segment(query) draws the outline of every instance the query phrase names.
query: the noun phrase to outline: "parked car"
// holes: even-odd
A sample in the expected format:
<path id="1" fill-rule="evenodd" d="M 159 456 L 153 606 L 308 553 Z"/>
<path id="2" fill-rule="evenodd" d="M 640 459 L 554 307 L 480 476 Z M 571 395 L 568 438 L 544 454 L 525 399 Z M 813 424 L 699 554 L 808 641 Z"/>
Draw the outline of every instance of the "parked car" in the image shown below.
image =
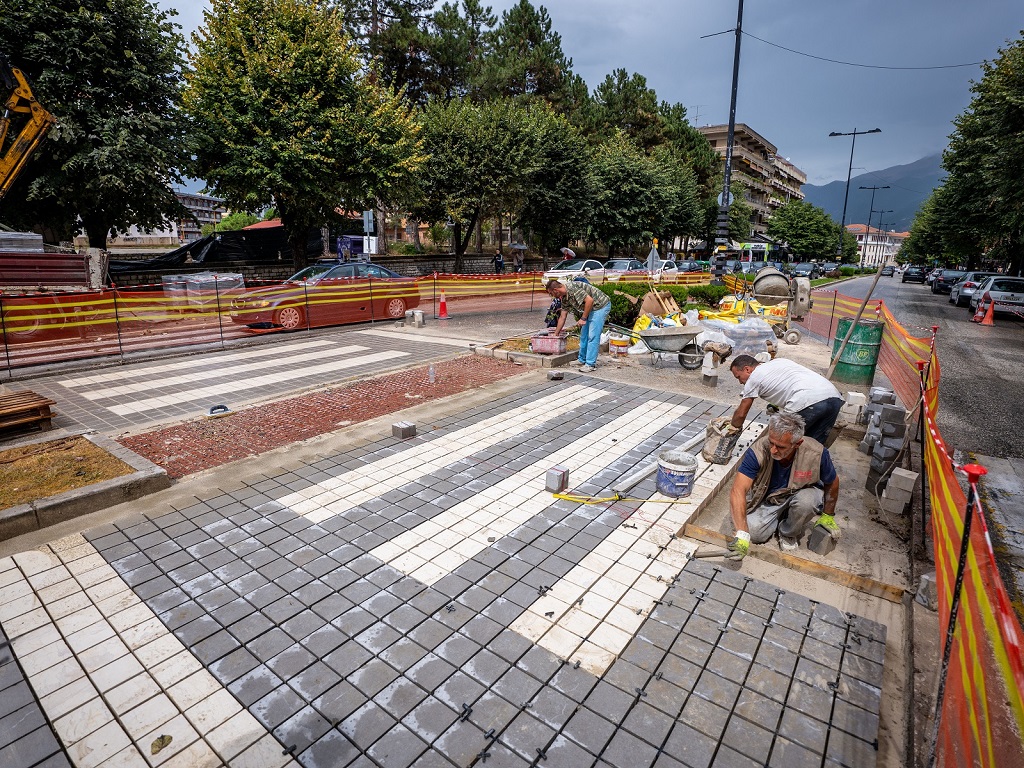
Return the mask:
<path id="1" fill-rule="evenodd" d="M 979 285 L 986 277 L 993 276 L 998 273 L 975 271 L 967 272 L 952 286 L 949 302 L 959 306 L 968 306 L 970 302 L 971 297 Z"/>
<path id="2" fill-rule="evenodd" d="M 890 277 L 894 276 L 895 272 L 895 267 L 892 265 L 887 265 L 882 268 L 881 272 L 881 276 Z"/>
<path id="3" fill-rule="evenodd" d="M 923 284 L 926 282 L 926 276 L 924 268 L 916 266 L 909 266 L 903 273 L 901 279 L 901 283 L 916 282 Z"/>
<path id="4" fill-rule="evenodd" d="M 612 259 L 605 262 L 604 267 L 604 279 L 608 281 L 616 281 L 624 277 L 628 277 L 633 276 L 637 278 L 642 278 L 646 276 L 646 264 L 636 259 Z"/>
<path id="5" fill-rule="evenodd" d="M 755 274 L 767 265 L 767 261 L 750 261 L 748 262 L 742 262 L 741 271 L 746 274 Z"/>
<path id="6" fill-rule="evenodd" d="M 553 279 L 570 279 L 581 276 L 586 278 L 593 283 L 602 283 L 605 275 L 605 266 L 595 259 L 575 258 L 560 262 L 544 273 L 543 278 L 546 281 Z"/>
<path id="7" fill-rule="evenodd" d="M 820 265 L 810 262 L 798 263 L 793 265 L 792 276 L 797 277 L 804 277 L 812 280 L 821 277 Z"/>
<path id="8" fill-rule="evenodd" d="M 948 294 L 951 293 L 952 285 L 956 282 L 966 273 L 962 270 L 943 269 L 933 279 L 931 285 L 931 292 L 934 294 L 944 293 Z"/>
<path id="9" fill-rule="evenodd" d="M 683 261 L 677 262 L 678 271 L 686 273 L 699 273 L 705 271 L 705 269 L 702 262 L 691 260 L 689 261 Z"/>
<path id="10" fill-rule="evenodd" d="M 840 270 L 840 264 L 833 262 L 826 262 L 820 266 L 822 276 L 829 277 L 838 277 L 841 275 Z"/>
<path id="11" fill-rule="evenodd" d="M 281 284 L 262 287 L 247 291 L 231 301 L 230 315 L 233 322 L 255 328 L 278 328 L 289 330 L 368 321 L 375 319 L 404 317 L 405 310 L 419 306 L 419 287 L 416 278 L 402 276 L 384 267 L 370 263 L 353 263 L 339 264 L 329 261 L 315 264 L 300 271 Z"/>
<path id="12" fill-rule="evenodd" d="M 938 274 L 943 270 L 937 267 L 930 270 L 926 272 L 925 282 L 930 285 Z"/>
<path id="13" fill-rule="evenodd" d="M 675 281 L 676 277 L 681 271 L 678 266 L 677 262 L 670 260 L 657 260 L 654 271 L 651 275 L 652 279 L 656 281 L 671 282 Z"/>
<path id="14" fill-rule="evenodd" d="M 994 312 L 1012 312 L 1017 308 L 1024 308 L 1024 278 L 995 275 L 984 279 L 971 296 L 970 303 L 970 308 L 976 310 L 980 302 L 995 301 Z"/>

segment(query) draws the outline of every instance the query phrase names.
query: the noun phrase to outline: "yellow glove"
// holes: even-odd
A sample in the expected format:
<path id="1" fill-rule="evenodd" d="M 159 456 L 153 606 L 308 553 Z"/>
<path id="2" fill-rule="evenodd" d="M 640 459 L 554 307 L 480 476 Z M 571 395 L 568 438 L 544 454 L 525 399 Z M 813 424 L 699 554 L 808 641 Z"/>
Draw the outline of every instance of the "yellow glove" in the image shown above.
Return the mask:
<path id="1" fill-rule="evenodd" d="M 737 531 L 736 536 L 729 541 L 727 546 L 729 553 L 725 558 L 736 561 L 741 561 L 748 553 L 750 546 L 750 536 L 749 532 L 743 531 Z"/>
<path id="2" fill-rule="evenodd" d="M 827 530 L 833 539 L 839 539 L 840 535 L 840 527 L 832 515 L 826 514 L 821 514 L 815 524 L 821 526 Z"/>

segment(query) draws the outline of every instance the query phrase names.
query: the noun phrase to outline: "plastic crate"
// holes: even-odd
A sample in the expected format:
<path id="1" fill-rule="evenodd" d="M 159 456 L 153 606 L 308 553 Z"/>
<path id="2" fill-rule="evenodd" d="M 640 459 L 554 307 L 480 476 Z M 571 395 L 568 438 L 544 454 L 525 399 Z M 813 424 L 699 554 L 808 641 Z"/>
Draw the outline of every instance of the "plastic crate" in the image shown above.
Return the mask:
<path id="1" fill-rule="evenodd" d="M 531 345 L 533 352 L 541 354 L 564 354 L 567 350 L 567 342 L 564 336 L 536 335 L 531 337 Z"/>

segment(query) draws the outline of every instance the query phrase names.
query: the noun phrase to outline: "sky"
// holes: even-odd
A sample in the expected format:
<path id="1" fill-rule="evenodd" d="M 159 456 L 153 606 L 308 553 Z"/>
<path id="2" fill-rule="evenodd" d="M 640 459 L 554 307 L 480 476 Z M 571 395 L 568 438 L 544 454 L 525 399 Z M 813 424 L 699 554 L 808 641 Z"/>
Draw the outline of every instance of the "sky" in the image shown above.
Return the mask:
<path id="1" fill-rule="evenodd" d="M 971 81 L 981 79 L 981 66 L 952 67 L 994 59 L 1007 42 L 1019 39 L 1024 28 L 1024 0 L 745 0 L 735 117 L 775 145 L 779 153 L 805 172 L 811 185 L 847 179 L 852 138 L 828 135 L 880 128 L 882 133 L 856 137 L 852 174 L 906 164 L 943 150 L 954 127 L 952 121 L 969 106 Z M 617 67 L 643 75 L 662 101 L 684 104 L 692 125 L 726 124 L 729 118 L 738 0 L 534 0 L 534 6 L 545 5 L 576 73 L 593 89 Z M 206 0 L 156 0 L 159 6 L 178 10 L 178 21 L 187 35 L 201 24 Z M 518 0 L 492 0 L 490 5 L 498 16 Z"/>

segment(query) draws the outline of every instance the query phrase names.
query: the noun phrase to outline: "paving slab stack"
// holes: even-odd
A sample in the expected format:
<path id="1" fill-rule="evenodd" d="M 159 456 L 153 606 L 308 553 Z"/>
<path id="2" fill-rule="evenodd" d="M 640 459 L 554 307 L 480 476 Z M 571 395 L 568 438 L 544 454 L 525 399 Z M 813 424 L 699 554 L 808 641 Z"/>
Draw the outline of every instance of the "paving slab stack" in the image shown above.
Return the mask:
<path id="1" fill-rule="evenodd" d="M 865 486 L 868 491 L 882 491 L 890 481 L 894 464 L 901 454 L 907 435 L 906 419 L 907 409 L 897 403 L 895 393 L 891 390 L 879 387 L 874 387 L 869 390 L 866 403 L 861 412 L 861 423 L 867 426 L 865 435 L 859 446 L 860 451 L 872 457 L 868 476 Z"/>

